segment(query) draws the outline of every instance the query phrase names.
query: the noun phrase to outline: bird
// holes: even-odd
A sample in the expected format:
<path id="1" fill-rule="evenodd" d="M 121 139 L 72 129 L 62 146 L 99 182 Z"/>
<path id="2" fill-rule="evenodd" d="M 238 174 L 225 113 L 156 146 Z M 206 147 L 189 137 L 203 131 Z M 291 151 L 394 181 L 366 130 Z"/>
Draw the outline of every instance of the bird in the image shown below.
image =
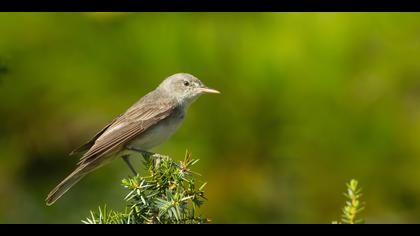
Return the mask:
<path id="1" fill-rule="evenodd" d="M 83 153 L 75 169 L 49 193 L 45 201 L 48 206 L 53 204 L 72 187 L 88 174 L 118 158 L 122 158 L 134 173 L 136 173 L 128 158 L 133 151 L 143 153 L 151 153 L 148 150 L 165 142 L 182 124 L 188 109 L 193 102 L 204 93 L 212 93 L 216 94 L 220 93 L 219 91 L 208 87 L 202 83 L 199 79 L 192 75 L 187 73 L 178 73 L 170 76 L 163 80 L 156 89 L 146 94 L 130 107 L 123 113 L 114 119 L 87 142 L 69 154 L 72 155 Z"/>

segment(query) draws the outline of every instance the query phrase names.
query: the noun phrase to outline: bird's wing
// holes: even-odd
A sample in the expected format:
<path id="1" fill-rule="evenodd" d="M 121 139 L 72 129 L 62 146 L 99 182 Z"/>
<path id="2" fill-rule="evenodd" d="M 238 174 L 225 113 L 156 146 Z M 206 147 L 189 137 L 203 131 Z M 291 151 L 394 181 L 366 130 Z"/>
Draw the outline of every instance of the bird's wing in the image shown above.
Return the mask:
<path id="1" fill-rule="evenodd" d="M 83 152 L 88 150 L 94 145 L 96 140 L 114 123 L 121 115 L 120 115 L 113 120 L 94 136 L 87 142 L 71 152 L 69 155 L 70 156 Z"/>
<path id="2" fill-rule="evenodd" d="M 148 102 L 137 103 L 136 106 L 131 107 L 128 111 L 119 117 L 98 137 L 93 145 L 82 157 L 78 164 L 87 164 L 96 159 L 114 150 L 122 144 L 137 136 L 155 124 L 169 116 L 175 107 L 175 102 L 169 99 L 168 100 L 157 102 L 152 101 Z"/>

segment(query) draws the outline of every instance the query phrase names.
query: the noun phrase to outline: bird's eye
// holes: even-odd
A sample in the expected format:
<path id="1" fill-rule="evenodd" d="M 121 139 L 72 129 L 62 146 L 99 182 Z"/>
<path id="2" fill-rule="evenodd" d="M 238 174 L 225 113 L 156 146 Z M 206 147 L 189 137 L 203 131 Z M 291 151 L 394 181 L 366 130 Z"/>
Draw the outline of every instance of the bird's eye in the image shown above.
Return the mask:
<path id="1" fill-rule="evenodd" d="M 184 86 L 189 86 L 191 84 L 187 81 L 185 81 L 183 82 Z"/>

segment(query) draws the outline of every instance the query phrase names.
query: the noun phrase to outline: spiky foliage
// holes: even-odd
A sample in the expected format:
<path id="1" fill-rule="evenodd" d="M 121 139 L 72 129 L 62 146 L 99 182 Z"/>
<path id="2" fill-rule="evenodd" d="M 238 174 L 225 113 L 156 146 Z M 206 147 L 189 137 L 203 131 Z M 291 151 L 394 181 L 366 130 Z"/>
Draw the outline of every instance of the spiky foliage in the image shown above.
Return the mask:
<path id="1" fill-rule="evenodd" d="M 342 211 L 342 215 L 341 222 L 336 221 L 332 223 L 339 224 L 337 223 L 344 224 L 360 224 L 364 223 L 364 219 L 360 216 L 361 212 L 364 210 L 364 204 L 361 202 L 362 190 L 359 186 L 359 184 L 357 180 L 353 179 L 348 183 L 347 184 L 347 191 L 343 194 L 346 198 L 346 202 L 344 207 Z"/>
<path id="2" fill-rule="evenodd" d="M 129 191 L 124 199 L 127 203 L 126 209 L 122 212 L 112 210 L 108 210 L 106 206 L 99 208 L 98 212 L 91 211 L 91 216 L 82 222 L 89 224 L 173 224 L 181 223 L 186 224 L 197 224 L 210 222 L 207 218 L 203 218 L 198 214 L 197 210 L 202 204 L 206 200 L 203 189 L 207 183 L 199 183 L 195 177 L 200 174 L 191 171 L 191 167 L 199 161 L 192 159 L 191 154 L 187 152 L 183 161 L 178 163 L 166 156 L 156 155 L 144 157 L 144 166 L 148 175 L 143 177 L 139 175 L 132 178 L 122 180 L 122 185 Z"/>

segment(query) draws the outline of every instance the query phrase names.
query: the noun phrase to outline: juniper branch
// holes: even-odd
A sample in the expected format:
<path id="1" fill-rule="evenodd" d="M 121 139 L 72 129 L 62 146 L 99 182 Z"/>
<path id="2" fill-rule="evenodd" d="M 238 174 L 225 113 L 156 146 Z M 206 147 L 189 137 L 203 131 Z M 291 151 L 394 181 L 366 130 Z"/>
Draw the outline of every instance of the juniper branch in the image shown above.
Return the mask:
<path id="1" fill-rule="evenodd" d="M 166 156 L 158 157 L 149 156 L 145 155 L 143 162 L 147 175 L 145 176 L 136 175 L 135 177 L 122 180 L 123 187 L 127 189 L 128 193 L 124 199 L 127 203 L 124 211 L 120 212 L 114 210 L 110 210 L 105 206 L 101 208 L 96 212 L 91 210 L 91 216 L 81 222 L 88 224 L 171 224 L 179 223 L 188 224 L 197 224 L 210 222 L 207 218 L 202 217 L 196 210 L 204 203 L 205 199 L 203 188 L 207 184 L 196 179 L 197 173 L 191 171 L 191 167 L 199 161 L 192 158 L 191 154 L 187 152 L 183 161 L 177 162 Z"/>
<path id="2" fill-rule="evenodd" d="M 347 190 L 344 194 L 344 195 L 347 199 L 344 207 L 342 210 L 342 215 L 341 222 L 332 222 L 336 224 L 338 223 L 351 224 L 359 224 L 364 223 L 364 219 L 360 217 L 361 212 L 364 210 L 364 205 L 360 200 L 360 199 L 362 195 L 362 190 L 359 186 L 358 181 L 354 179 L 353 179 L 348 183 L 347 184 Z"/>

